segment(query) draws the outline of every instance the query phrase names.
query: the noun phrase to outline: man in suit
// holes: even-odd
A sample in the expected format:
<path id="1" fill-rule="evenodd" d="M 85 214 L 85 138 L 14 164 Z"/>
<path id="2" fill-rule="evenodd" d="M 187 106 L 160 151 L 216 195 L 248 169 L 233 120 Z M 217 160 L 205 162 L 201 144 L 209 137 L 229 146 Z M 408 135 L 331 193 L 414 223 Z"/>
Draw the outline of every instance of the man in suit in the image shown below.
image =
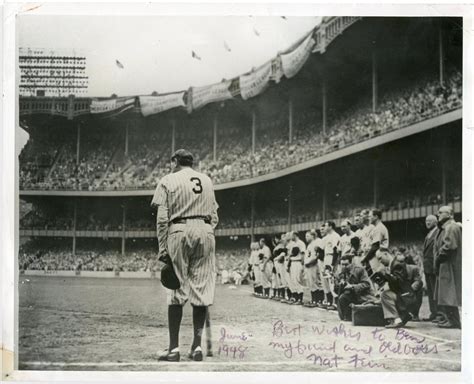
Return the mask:
<path id="1" fill-rule="evenodd" d="M 437 315 L 438 313 L 437 304 L 434 298 L 434 292 L 436 281 L 436 276 L 434 268 L 434 245 L 438 230 L 437 225 L 438 221 L 435 215 L 428 215 L 425 220 L 426 228 L 428 229 L 428 233 L 425 238 L 424 243 L 422 258 L 424 272 L 427 292 L 429 302 L 430 314 L 429 318 L 424 318 L 423 321 L 429 321 L 438 322 L 442 319 Z"/>
<path id="2" fill-rule="evenodd" d="M 435 297 L 439 309 L 443 312 L 446 317 L 446 321 L 437 324 L 439 328 L 461 328 L 461 322 L 458 308 L 462 303 L 462 232 L 461 225 L 455 222 L 453 216 L 453 209 L 449 206 L 444 206 L 439 208 L 438 213 L 438 223 L 439 231 L 436 236 L 434 247 L 435 263 L 435 270 L 437 273 L 437 278 L 435 292 Z"/>
<path id="3" fill-rule="evenodd" d="M 353 264 L 352 259 L 352 255 L 346 254 L 341 257 L 341 270 L 337 280 L 339 298 L 337 305 L 340 319 L 344 321 L 351 321 L 352 317 L 352 313 L 351 304 L 361 304 L 367 301 L 376 299 L 374 295 L 373 295 L 371 282 L 366 270 L 363 266 Z"/>

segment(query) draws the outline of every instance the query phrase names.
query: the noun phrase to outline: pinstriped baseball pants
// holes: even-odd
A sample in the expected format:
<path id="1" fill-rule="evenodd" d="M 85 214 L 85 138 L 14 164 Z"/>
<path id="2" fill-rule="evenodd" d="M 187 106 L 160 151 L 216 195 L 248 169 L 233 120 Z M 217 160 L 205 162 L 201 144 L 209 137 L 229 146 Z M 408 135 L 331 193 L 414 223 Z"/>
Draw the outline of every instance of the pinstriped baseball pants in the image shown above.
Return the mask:
<path id="1" fill-rule="evenodd" d="M 213 304 L 215 291 L 216 277 L 215 248 L 215 239 L 212 227 L 201 220 L 189 220 L 184 224 L 172 224 L 169 229 L 168 238 L 168 250 L 173 263 L 174 268 L 181 285 L 180 289 L 174 290 L 167 290 L 167 301 L 168 305 L 175 304 L 185 304 L 188 300 L 192 305 L 201 306 L 208 306 Z"/>

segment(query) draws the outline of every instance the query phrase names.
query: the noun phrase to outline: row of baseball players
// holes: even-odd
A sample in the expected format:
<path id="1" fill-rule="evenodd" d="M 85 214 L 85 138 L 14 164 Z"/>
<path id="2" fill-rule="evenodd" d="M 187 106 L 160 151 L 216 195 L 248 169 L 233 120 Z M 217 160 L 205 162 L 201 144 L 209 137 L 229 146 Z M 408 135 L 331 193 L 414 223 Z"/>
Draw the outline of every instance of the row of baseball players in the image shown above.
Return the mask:
<path id="1" fill-rule="evenodd" d="M 297 232 L 289 232 L 273 239 L 274 248 L 272 253 L 264 238 L 251 244 L 251 251 L 249 261 L 249 271 L 254 281 L 254 294 L 258 297 L 275 299 L 289 304 L 324 307 L 331 310 L 337 310 L 335 302 L 337 295 L 334 291 L 334 277 L 339 269 L 341 256 L 352 255 L 352 263 L 356 265 L 365 265 L 369 272 L 378 268 L 378 261 L 374 256 L 379 248 L 389 248 L 389 235 L 386 227 L 381 220 L 381 211 L 376 209 L 371 210 L 363 210 L 355 217 L 354 232 L 351 222 L 347 219 L 341 222 L 342 237 L 336 230 L 336 224 L 332 221 L 327 221 L 318 229 L 306 232 L 305 242 L 299 238 Z M 311 299 L 305 302 L 302 297 L 306 286 L 311 291 Z"/>

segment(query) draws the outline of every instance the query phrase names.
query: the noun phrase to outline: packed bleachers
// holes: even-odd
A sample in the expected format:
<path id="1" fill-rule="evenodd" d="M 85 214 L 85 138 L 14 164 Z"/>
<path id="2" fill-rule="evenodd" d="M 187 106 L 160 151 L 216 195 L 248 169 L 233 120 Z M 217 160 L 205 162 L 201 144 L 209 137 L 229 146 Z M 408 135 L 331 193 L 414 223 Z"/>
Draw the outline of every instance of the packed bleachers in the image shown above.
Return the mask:
<path id="1" fill-rule="evenodd" d="M 250 136 L 247 132 L 248 124 L 244 127 L 235 122 L 228 122 L 218 140 L 216 161 L 213 160 L 212 139 L 209 135 L 189 135 L 190 131 L 199 132 L 199 120 L 189 127 L 182 139 L 177 139 L 176 146 L 189 148 L 196 156 L 196 166 L 211 177 L 216 184 L 259 176 L 300 163 L 336 150 L 444 113 L 462 107 L 462 77 L 460 72 L 451 70 L 443 86 L 436 80 L 421 80 L 401 89 L 393 89 L 381 99 L 377 112 L 371 112 L 369 99 L 329 116 L 327 132 L 323 134 L 318 112 L 310 109 L 296 113 L 294 139 L 290 145 L 287 135 L 282 135 L 288 123 L 283 113 L 259 122 L 259 134 L 256 152 L 252 154 Z M 76 150 L 72 141 L 60 143 L 55 141 L 37 143 L 33 138 L 21 153 L 20 184 L 22 189 L 93 190 L 154 189 L 160 177 L 169 172 L 170 137 L 157 130 L 131 143 L 128 157 L 123 154 L 123 144 L 106 136 L 94 135 L 82 143 L 80 161 L 76 164 Z"/>
<path id="2" fill-rule="evenodd" d="M 38 244 L 33 241 L 22 246 L 19 253 L 19 265 L 21 270 L 33 270 L 54 271 L 63 270 L 68 271 L 72 270 L 93 271 L 129 271 L 133 272 L 142 271 L 156 271 L 158 268 L 157 253 L 149 249 L 136 250 L 122 255 L 119 251 L 107 250 L 78 250 L 74 257 L 70 249 L 65 248 L 63 243 L 61 246 L 54 245 L 54 241 L 49 241 L 47 247 Z"/>
<path id="3" fill-rule="evenodd" d="M 320 129 L 316 131 L 309 129 L 295 141 L 290 144 L 284 139 L 271 141 L 268 145 L 262 146 L 258 152 L 253 155 L 249 149 L 244 153 L 240 152 L 230 159 L 226 157 L 220 158 L 215 162 L 205 158 L 201 163 L 201 170 L 209 174 L 216 183 L 220 183 L 262 175 L 297 164 L 347 146 L 393 130 L 401 128 L 460 107 L 462 98 L 462 80 L 461 73 L 455 71 L 449 78 L 444 88 L 436 81 L 425 81 L 408 89 L 393 92 L 384 97 L 376 113 L 370 112 L 369 103 L 347 111 L 344 115 L 333 120 L 329 127 L 328 132 L 325 136 Z"/>

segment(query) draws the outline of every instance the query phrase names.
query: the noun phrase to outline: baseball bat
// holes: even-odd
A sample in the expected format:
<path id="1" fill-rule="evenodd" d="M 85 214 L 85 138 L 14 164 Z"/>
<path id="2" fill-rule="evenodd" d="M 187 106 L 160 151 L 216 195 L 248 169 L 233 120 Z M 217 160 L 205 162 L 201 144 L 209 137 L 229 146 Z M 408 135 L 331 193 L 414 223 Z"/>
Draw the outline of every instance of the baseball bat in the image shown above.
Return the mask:
<path id="1" fill-rule="evenodd" d="M 212 344 L 211 325 L 209 307 L 207 308 L 205 325 L 206 331 L 206 338 L 207 352 L 207 356 L 211 357 L 212 355 L 213 357 Z"/>

